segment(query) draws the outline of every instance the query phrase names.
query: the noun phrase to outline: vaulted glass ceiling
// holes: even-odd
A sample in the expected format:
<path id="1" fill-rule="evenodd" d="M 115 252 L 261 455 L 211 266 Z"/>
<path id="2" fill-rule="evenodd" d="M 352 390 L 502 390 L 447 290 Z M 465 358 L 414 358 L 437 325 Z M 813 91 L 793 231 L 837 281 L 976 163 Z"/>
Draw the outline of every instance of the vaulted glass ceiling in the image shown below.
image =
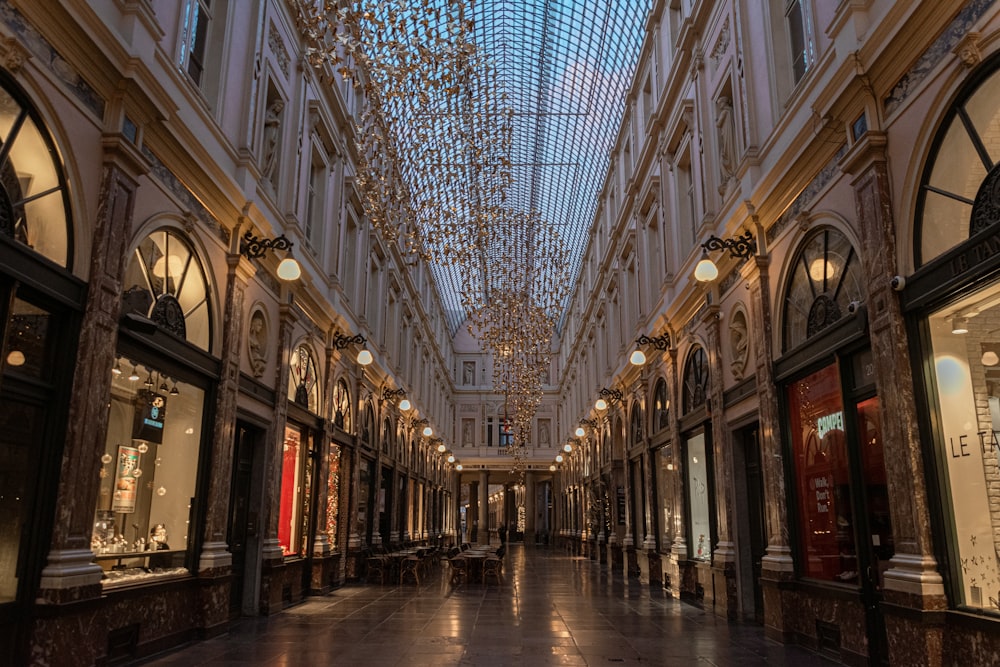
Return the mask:
<path id="1" fill-rule="evenodd" d="M 312 61 L 326 77 L 335 72 L 363 90 L 365 104 L 356 125 L 359 186 L 368 220 L 391 242 L 397 241 L 430 263 L 452 333 L 468 320 L 486 348 L 503 357 L 518 349 L 525 357 L 513 366 L 537 366 L 563 313 L 580 267 L 641 43 L 650 0 L 353 0 L 291 0 Z"/>
<path id="2" fill-rule="evenodd" d="M 624 103 L 644 35 L 644 21 L 649 10 L 649 0 L 477 0 L 467 8 L 474 22 L 472 32 L 475 45 L 492 60 L 497 87 L 506 93 L 506 101 L 511 110 L 510 184 L 506 192 L 506 206 L 525 213 L 534 211 L 561 236 L 566 267 L 561 279 L 576 282 L 615 136 L 624 113 Z M 452 332 L 469 316 L 460 296 L 467 280 L 454 265 L 432 264 Z M 524 243 L 544 243 L 546 239 L 527 234 Z"/>

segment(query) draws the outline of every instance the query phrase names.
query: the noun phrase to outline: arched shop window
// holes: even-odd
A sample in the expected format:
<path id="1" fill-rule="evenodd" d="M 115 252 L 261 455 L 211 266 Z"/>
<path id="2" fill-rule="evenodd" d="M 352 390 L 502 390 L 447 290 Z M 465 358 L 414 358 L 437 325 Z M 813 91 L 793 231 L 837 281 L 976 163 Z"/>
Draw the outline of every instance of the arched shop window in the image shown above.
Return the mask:
<path id="1" fill-rule="evenodd" d="M 657 433 L 668 427 L 669 423 L 669 405 L 665 379 L 659 378 L 655 386 L 653 397 L 653 432 Z"/>
<path id="2" fill-rule="evenodd" d="M 313 356 L 308 347 L 300 344 L 291 355 L 290 360 L 288 395 L 288 399 L 306 408 L 314 414 L 318 413 L 320 402 L 317 370 Z"/>
<path id="3" fill-rule="evenodd" d="M 684 469 L 686 476 L 690 525 L 688 532 L 689 537 L 688 552 L 691 560 L 710 561 L 714 532 L 712 506 L 712 494 L 713 484 L 710 443 L 703 428 L 699 428 L 685 435 L 683 443 Z M 707 354 L 702 346 L 696 346 L 689 354 L 684 367 L 683 407 L 685 415 L 690 415 L 697 409 L 707 405 L 709 389 L 709 378 Z"/>
<path id="4" fill-rule="evenodd" d="M 347 384 L 343 379 L 339 379 L 335 387 L 333 401 L 333 408 L 334 412 L 333 417 L 334 425 L 349 433 L 352 433 L 350 392 Z"/>
<path id="5" fill-rule="evenodd" d="M 188 243 L 171 230 L 163 229 L 155 232 L 142 241 L 131 255 L 124 278 L 123 313 L 135 313 L 154 321 L 160 328 L 207 351 L 211 351 L 211 307 L 205 274 L 201 265 Z"/>
<path id="6" fill-rule="evenodd" d="M 823 228 L 805 239 L 794 256 L 784 297 L 784 357 L 775 363 L 787 412 L 786 439 L 791 452 L 794 498 L 794 535 L 798 576 L 859 588 L 866 596 L 882 589 L 882 575 L 894 551 L 880 423 L 880 405 L 874 382 L 873 361 L 862 314 L 848 305 L 862 299 L 859 256 L 846 236 L 833 228 Z"/>
<path id="7" fill-rule="evenodd" d="M 58 153 L 38 114 L 4 77 L 0 76 L 0 232 L 61 266 L 72 270 L 72 236 L 66 185 Z"/>
<path id="8" fill-rule="evenodd" d="M 709 388 L 709 379 L 707 357 L 704 348 L 698 346 L 691 352 L 685 365 L 683 397 L 684 401 L 684 414 L 689 414 L 694 410 L 706 404 Z"/>
<path id="9" fill-rule="evenodd" d="M 841 232 L 827 227 L 810 237 L 802 247 L 791 269 L 791 275 L 785 301 L 784 336 L 784 349 L 789 350 L 828 328 L 849 314 L 851 302 L 861 303 L 862 299 L 859 258 L 849 240 Z"/>
<path id="10" fill-rule="evenodd" d="M 76 361 L 79 327 L 87 292 L 85 283 L 71 274 L 73 255 L 72 220 L 60 156 L 41 118 L 18 85 L 0 71 L 0 322 L 4 323 L 0 343 L 0 563 L 0 617 L 11 619 L 30 617 L 49 540 L 70 400 L 77 387 L 70 381 Z"/>
<path id="11" fill-rule="evenodd" d="M 1000 142 L 997 137 L 1000 124 L 1000 71 L 995 71 L 975 82 L 962 93 L 944 119 L 934 141 L 930 158 L 925 168 L 919 194 L 914 255 L 916 267 L 922 266 L 1000 220 L 1000 168 Z"/>
<path id="12" fill-rule="evenodd" d="M 942 121 L 925 169 L 915 225 L 915 261 L 926 270 L 916 276 L 915 287 L 929 283 L 937 293 L 921 313 L 925 362 L 923 366 L 929 417 L 923 427 L 930 432 L 940 495 L 931 502 L 944 529 L 937 531 L 944 541 L 949 572 L 950 593 L 955 605 L 1000 616 L 1000 487 L 995 480 L 1000 479 L 1000 281 L 996 279 L 995 250 L 1000 231 L 1000 63 L 996 59 L 985 66 L 986 75 L 974 75 Z"/>
<path id="13" fill-rule="evenodd" d="M 143 333 L 119 337 L 119 353 L 111 370 L 112 381 L 106 444 L 100 459 L 100 485 L 91 546 L 105 572 L 106 585 L 126 584 L 164 573 L 185 572 L 192 565 L 187 556 L 196 539 L 197 482 L 204 427 L 206 389 L 210 381 L 185 366 L 193 353 L 186 342 L 208 352 L 211 328 L 207 281 L 201 264 L 184 239 L 169 230 L 158 230 L 142 241 L 130 256 L 123 284 L 123 314 L 134 313 L 155 322 L 157 334 L 164 331 L 178 338 L 163 342 L 163 351 L 148 348 Z"/>

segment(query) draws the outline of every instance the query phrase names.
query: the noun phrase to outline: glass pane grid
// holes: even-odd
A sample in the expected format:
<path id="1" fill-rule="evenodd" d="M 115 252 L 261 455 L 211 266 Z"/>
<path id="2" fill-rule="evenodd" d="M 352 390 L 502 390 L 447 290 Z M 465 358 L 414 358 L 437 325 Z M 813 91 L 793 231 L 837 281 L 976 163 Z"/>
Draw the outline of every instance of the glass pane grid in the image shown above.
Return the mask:
<path id="1" fill-rule="evenodd" d="M 525 212 L 535 211 L 558 231 L 567 249 L 563 280 L 576 281 L 612 148 L 623 114 L 624 102 L 644 35 L 643 24 L 649 8 L 649 0 L 591 3 L 538 2 L 528 3 L 505 0 L 481 0 L 470 8 L 475 24 L 475 41 L 492 59 L 495 75 L 493 95 L 471 95 L 464 101 L 473 114 L 487 114 L 489 108 L 476 107 L 479 100 L 496 98 L 495 89 L 507 92 L 506 106 L 512 111 L 511 180 L 504 205 Z M 452 333 L 468 316 L 460 295 L 466 282 L 458 266 L 431 265 Z M 478 200 L 499 204 L 486 183 L 462 182 L 460 175 L 443 179 L 444 170 L 451 168 L 460 174 L 461 165 L 414 164 L 403 176 L 413 184 L 452 185 L 466 193 L 477 189 L 485 195 Z M 457 129 L 469 115 L 456 113 L 453 123 Z M 446 144 L 447 137 L 430 138 L 431 145 Z M 405 116 L 404 101 L 400 100 L 400 114 Z"/>

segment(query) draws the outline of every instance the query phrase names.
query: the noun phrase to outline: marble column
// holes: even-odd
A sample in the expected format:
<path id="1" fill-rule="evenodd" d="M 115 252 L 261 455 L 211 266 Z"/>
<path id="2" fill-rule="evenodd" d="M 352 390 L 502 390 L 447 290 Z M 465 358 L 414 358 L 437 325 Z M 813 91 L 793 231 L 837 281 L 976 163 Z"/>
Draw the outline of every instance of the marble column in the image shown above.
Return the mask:
<path id="1" fill-rule="evenodd" d="M 734 485 L 731 450 L 731 436 L 725 424 L 724 405 L 720 314 L 718 306 L 710 306 L 705 318 L 709 363 L 710 388 L 709 386 L 713 462 L 715 486 L 716 524 L 717 541 L 712 552 L 712 569 L 715 613 L 735 620 L 738 607 L 736 580 L 736 553 L 730 530 L 733 520 L 733 507 Z"/>
<path id="2" fill-rule="evenodd" d="M 883 132 L 869 131 L 841 158 L 840 167 L 851 176 L 861 242 L 859 251 L 867 294 L 866 307 L 875 373 L 879 387 L 880 420 L 895 552 L 884 575 L 884 598 L 893 605 L 926 611 L 947 609 L 942 579 L 938 572 L 931 533 L 926 480 L 917 425 L 918 421 L 907 333 L 899 295 L 892 290 L 890 280 L 897 274 L 896 225 L 893 216 L 886 150 L 887 138 Z M 940 659 L 943 627 L 921 627 L 920 619 L 911 614 L 886 615 L 890 659 L 895 664 L 933 663 Z"/>
<path id="3" fill-rule="evenodd" d="M 73 393 L 69 409 L 53 527 L 47 562 L 42 572 L 37 599 L 40 604 L 55 604 L 95 598 L 101 595 L 102 568 L 94 562 L 90 544 L 99 491 L 98 476 L 108 428 L 108 406 L 122 298 L 122 282 L 131 235 L 131 229 L 138 178 L 148 171 L 148 164 L 135 146 L 117 134 L 105 136 L 101 186 L 91 248 L 87 299 L 81 325 L 77 359 L 73 372 L 73 384 L 87 389 Z"/>
<path id="4" fill-rule="evenodd" d="M 212 468 L 209 479 L 205 505 L 207 509 L 203 543 L 198 570 L 202 577 L 225 574 L 233 563 L 227 540 L 237 402 L 239 391 L 240 361 L 244 328 L 244 305 L 246 288 L 254 270 L 250 262 L 242 258 L 239 251 L 239 238 L 246 218 L 242 216 L 232 235 L 230 252 L 227 256 L 227 267 L 220 366 L 221 371 L 216 393 L 215 409 L 210 458 Z"/>
<path id="5" fill-rule="evenodd" d="M 478 518 L 479 526 L 477 543 L 484 544 L 489 544 L 489 527 L 488 522 L 489 496 L 488 471 L 483 471 L 480 473 L 479 488 L 479 495 Z"/>

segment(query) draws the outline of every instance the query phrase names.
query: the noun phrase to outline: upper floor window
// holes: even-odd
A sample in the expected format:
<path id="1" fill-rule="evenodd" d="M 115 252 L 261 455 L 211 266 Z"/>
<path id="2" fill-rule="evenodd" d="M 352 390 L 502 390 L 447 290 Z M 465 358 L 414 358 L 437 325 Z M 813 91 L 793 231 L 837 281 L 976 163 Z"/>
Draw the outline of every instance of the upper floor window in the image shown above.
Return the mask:
<path id="1" fill-rule="evenodd" d="M 133 312 L 152 320 L 163 329 L 205 350 L 210 352 L 211 328 L 211 315 L 207 281 L 201 264 L 186 241 L 170 230 L 162 229 L 151 234 L 138 245 L 131 257 L 124 276 L 123 313 Z"/>
<path id="2" fill-rule="evenodd" d="M 333 420 L 335 425 L 347 432 L 351 432 L 351 426 L 350 393 L 347 383 L 342 379 L 338 381 L 334 390 L 333 405 Z"/>
<path id="3" fill-rule="evenodd" d="M 653 399 L 653 432 L 658 432 L 666 428 L 669 424 L 669 402 L 667 396 L 666 381 L 661 377 L 655 385 Z"/>
<path id="4" fill-rule="evenodd" d="M 809 0 L 786 0 L 785 17 L 791 54 L 791 65 L 794 82 L 798 82 L 804 75 L 810 66 L 813 58 L 812 51 L 813 47 L 808 28 L 810 15 Z"/>
<path id="5" fill-rule="evenodd" d="M 187 0 L 184 10 L 182 30 L 182 42 L 180 58 L 180 66 L 190 77 L 194 83 L 201 86 L 208 47 L 209 32 L 212 18 L 212 0 Z"/>

